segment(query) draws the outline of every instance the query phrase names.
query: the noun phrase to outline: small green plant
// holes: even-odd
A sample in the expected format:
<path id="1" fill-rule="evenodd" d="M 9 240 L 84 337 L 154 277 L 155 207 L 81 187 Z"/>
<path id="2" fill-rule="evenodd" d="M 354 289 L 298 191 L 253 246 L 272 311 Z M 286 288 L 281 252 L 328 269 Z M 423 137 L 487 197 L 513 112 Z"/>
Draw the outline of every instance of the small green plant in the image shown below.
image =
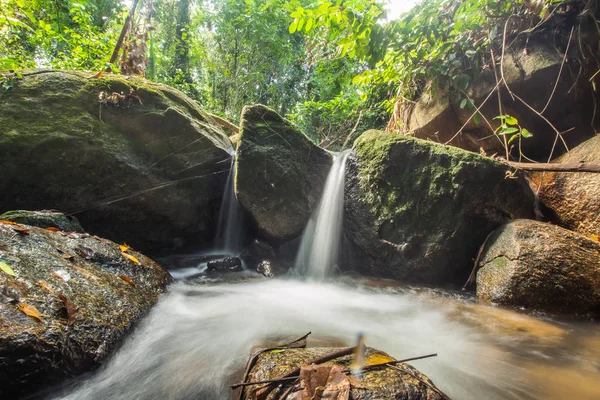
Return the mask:
<path id="1" fill-rule="evenodd" d="M 500 126 L 496 129 L 496 133 L 500 136 L 507 136 L 507 145 L 509 145 L 514 141 L 518 139 L 524 138 L 526 139 L 534 136 L 528 129 L 524 128 L 519 125 L 519 121 L 515 117 L 508 115 L 499 115 L 494 118 L 494 120 L 500 120 Z"/>

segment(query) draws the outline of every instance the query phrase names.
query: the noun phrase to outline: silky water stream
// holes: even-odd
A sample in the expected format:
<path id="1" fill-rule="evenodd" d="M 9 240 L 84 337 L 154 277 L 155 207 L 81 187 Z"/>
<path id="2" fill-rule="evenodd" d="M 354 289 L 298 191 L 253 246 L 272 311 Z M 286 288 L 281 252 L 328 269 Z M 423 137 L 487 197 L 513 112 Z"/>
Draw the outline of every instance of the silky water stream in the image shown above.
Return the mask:
<path id="1" fill-rule="evenodd" d="M 558 399 L 586 400 L 600 399 L 600 326 L 593 322 L 561 321 L 538 315 L 532 315 L 479 304 L 470 296 L 455 292 L 403 286 L 396 283 L 346 275 L 326 278 L 335 265 L 342 227 L 344 169 L 348 153 L 337 155 L 326 184 L 323 199 L 305 232 L 297 262 L 297 270 L 305 271 L 310 279 L 287 277 L 267 281 L 247 279 L 248 272 L 239 273 L 235 282 L 219 282 L 203 277 L 175 283 L 115 354 L 101 369 L 62 388 L 46 397 L 74 400 L 142 399 L 207 400 L 232 398 L 229 386 L 238 380 L 252 348 L 266 343 L 285 342 L 311 331 L 308 345 L 352 345 L 358 331 L 364 333 L 367 345 L 387 352 L 398 359 L 438 352 L 438 357 L 412 362 L 414 366 L 431 378 L 437 386 L 455 400 Z M 237 210 L 235 200 L 228 199 L 223 206 Z"/>

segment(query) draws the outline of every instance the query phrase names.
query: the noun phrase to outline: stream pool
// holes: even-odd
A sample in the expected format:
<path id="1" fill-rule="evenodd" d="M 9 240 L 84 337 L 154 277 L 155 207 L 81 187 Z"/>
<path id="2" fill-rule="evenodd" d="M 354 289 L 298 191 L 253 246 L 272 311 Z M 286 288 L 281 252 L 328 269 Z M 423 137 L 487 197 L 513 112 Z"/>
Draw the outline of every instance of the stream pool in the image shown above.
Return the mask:
<path id="1" fill-rule="evenodd" d="M 232 395 L 228 385 L 236 382 L 254 346 L 267 343 L 284 342 L 312 331 L 308 345 L 352 345 L 358 331 L 365 333 L 366 344 L 400 358 L 438 352 L 438 357 L 410 363 L 430 377 L 437 386 L 455 400 L 479 399 L 600 399 L 600 325 L 590 322 L 567 322 L 478 304 L 472 298 L 446 291 L 398 286 L 390 282 L 341 277 L 334 282 L 314 282 L 291 279 L 231 283 L 203 281 L 175 283 L 155 307 L 103 368 L 52 394 L 49 398 L 77 400 L 108 399 L 228 399 Z"/>

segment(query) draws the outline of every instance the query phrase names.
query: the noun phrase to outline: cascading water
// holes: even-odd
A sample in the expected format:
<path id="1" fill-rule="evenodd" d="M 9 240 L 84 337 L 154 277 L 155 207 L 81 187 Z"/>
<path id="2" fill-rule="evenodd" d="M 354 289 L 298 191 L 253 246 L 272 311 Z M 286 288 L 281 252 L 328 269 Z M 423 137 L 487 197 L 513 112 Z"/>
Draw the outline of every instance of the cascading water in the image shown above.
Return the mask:
<path id="1" fill-rule="evenodd" d="M 229 254 L 238 254 L 240 250 L 242 237 L 243 223 L 241 210 L 234 192 L 235 174 L 235 152 L 233 148 L 229 148 L 228 151 L 231 156 L 231 168 L 226 183 L 220 210 L 216 238 L 216 248 Z"/>
<path id="2" fill-rule="evenodd" d="M 322 280 L 330 274 L 332 268 L 336 265 L 340 251 L 343 220 L 345 173 L 347 159 L 351 150 L 347 150 L 335 155 L 333 164 L 328 175 L 319 205 L 305 229 L 295 264 L 296 270 L 305 272 L 308 277 L 317 280 Z"/>

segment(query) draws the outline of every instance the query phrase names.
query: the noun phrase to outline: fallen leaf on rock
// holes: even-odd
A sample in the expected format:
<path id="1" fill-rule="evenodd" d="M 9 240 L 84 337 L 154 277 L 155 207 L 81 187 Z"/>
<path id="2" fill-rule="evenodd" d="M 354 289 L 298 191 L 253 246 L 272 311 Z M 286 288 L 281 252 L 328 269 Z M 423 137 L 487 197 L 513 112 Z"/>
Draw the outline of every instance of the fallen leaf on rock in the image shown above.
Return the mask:
<path id="1" fill-rule="evenodd" d="M 111 243 L 107 240 L 94 235 L 95 236 L 90 236 L 94 239 L 102 243 L 106 244 L 110 244 Z"/>
<path id="2" fill-rule="evenodd" d="M 103 75 L 103 71 L 102 70 L 100 71 L 91 77 L 92 78 L 94 79 L 97 78 L 101 77 Z"/>
<path id="3" fill-rule="evenodd" d="M 50 285 L 44 280 L 40 280 L 37 282 L 37 286 L 51 293 L 54 293 L 54 291 Z"/>
<path id="4" fill-rule="evenodd" d="M 87 260 L 89 260 L 93 258 L 94 254 L 93 250 L 87 247 L 83 246 L 78 246 L 75 250 L 76 253 L 82 257 Z"/>
<path id="5" fill-rule="evenodd" d="M 125 275 L 120 275 L 120 278 L 126 282 L 130 285 L 134 287 L 136 286 L 135 283 L 132 278 L 129 277 Z"/>
<path id="6" fill-rule="evenodd" d="M 5 273 L 14 277 L 15 275 L 15 273 L 13 269 L 4 261 L 0 261 L 0 269 Z"/>
<path id="7" fill-rule="evenodd" d="M 594 234 L 592 234 L 591 237 L 591 239 L 597 242 L 600 242 L 600 237 Z"/>
<path id="8" fill-rule="evenodd" d="M 319 365 L 306 365 L 301 367 L 300 374 L 300 379 L 301 391 L 296 393 L 293 400 L 310 400 L 314 399 L 331 400 L 350 400 L 351 382 L 341 366 L 333 364 L 321 364 Z"/>
<path id="9" fill-rule="evenodd" d="M 58 296 L 61 301 L 62 301 L 67 312 L 67 323 L 68 325 L 72 325 L 75 321 L 79 311 L 79 308 L 74 305 L 63 293 L 59 293 Z"/>
<path id="10" fill-rule="evenodd" d="M 125 243 L 121 245 L 119 245 L 120 250 L 123 252 L 125 252 L 131 248 Z"/>
<path id="11" fill-rule="evenodd" d="M 60 253 L 62 258 L 68 260 L 73 260 L 74 258 L 74 256 L 59 248 L 56 248 L 59 253 Z"/>
<path id="12" fill-rule="evenodd" d="M 39 311 L 33 306 L 25 303 L 18 303 L 18 310 L 31 317 L 39 321 L 40 322 L 42 322 L 41 315 Z"/>
<path id="13" fill-rule="evenodd" d="M 4 220 L 0 220 L 0 223 L 8 225 L 10 225 L 12 229 L 18 232 L 23 234 L 28 235 L 30 234 L 30 230 L 27 228 L 21 225 L 11 221 Z"/>
<path id="14" fill-rule="evenodd" d="M 55 227 L 47 227 L 49 228 L 45 228 L 45 230 L 53 232 L 59 232 L 60 230 L 59 228 Z"/>
<path id="15" fill-rule="evenodd" d="M 138 265 L 141 265 L 140 261 L 135 257 L 124 252 L 120 253 L 126 258 L 131 261 Z"/>
<path id="16" fill-rule="evenodd" d="M 388 356 L 381 354 L 376 353 L 371 355 L 365 360 L 364 366 L 365 365 L 366 366 L 386 363 L 391 362 L 396 360 Z"/>

